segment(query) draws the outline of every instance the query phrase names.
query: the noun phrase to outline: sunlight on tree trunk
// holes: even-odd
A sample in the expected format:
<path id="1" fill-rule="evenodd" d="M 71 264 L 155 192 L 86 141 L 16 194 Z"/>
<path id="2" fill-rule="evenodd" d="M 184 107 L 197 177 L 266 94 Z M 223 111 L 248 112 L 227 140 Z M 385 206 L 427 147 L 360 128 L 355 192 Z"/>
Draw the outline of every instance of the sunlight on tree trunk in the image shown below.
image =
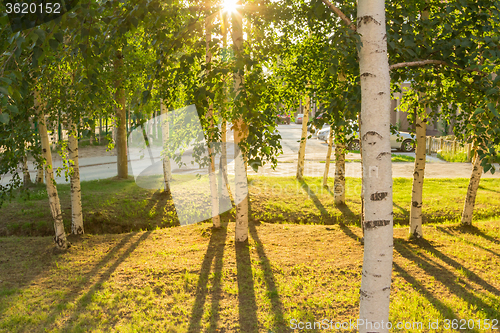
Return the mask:
<path id="1" fill-rule="evenodd" d="M 410 213 L 410 237 L 419 238 L 423 238 L 422 223 L 422 206 L 423 202 L 422 199 L 426 157 L 426 125 L 427 119 L 423 119 L 422 116 L 417 114 L 416 121 L 416 131 L 417 141 L 416 154 L 413 177 L 412 194 Z"/>
<path id="2" fill-rule="evenodd" d="M 483 170 L 481 166 L 481 160 L 478 155 L 477 148 L 476 146 L 476 151 L 474 155 L 473 164 L 471 175 L 465 200 L 461 220 L 461 225 L 472 225 L 473 210 L 474 210 L 476 196 Z"/>
<path id="3" fill-rule="evenodd" d="M 115 95 L 115 99 L 119 106 L 115 108 L 116 124 L 116 139 L 117 161 L 117 166 L 118 178 L 124 179 L 128 179 L 128 169 L 127 146 L 126 119 L 126 98 L 122 80 L 123 62 L 123 55 L 121 51 L 117 51 L 115 56 L 114 65 L 114 69 L 117 76 L 115 83 L 116 92 Z"/>
<path id="4" fill-rule="evenodd" d="M 235 158 L 235 190 L 236 210 L 236 217 L 235 238 L 237 242 L 245 242 L 248 238 L 248 209 L 247 174 L 246 159 L 244 155 L 243 158 Z M 242 19 L 241 13 L 236 12 L 232 14 L 233 42 L 233 46 L 236 57 L 240 56 L 243 42 Z M 234 130 L 234 134 L 235 150 L 242 152 L 239 146 L 241 141 L 245 140 L 248 130 L 242 117 L 235 121 L 233 126 Z M 243 68 L 234 73 L 234 90 L 238 96 L 241 94 L 243 79 Z M 237 1 L 237 8 L 241 7 L 241 1 Z M 235 156 L 239 155 L 235 151 Z"/>
<path id="5" fill-rule="evenodd" d="M 167 144 L 169 137 L 169 127 L 167 111 L 162 99 L 160 99 L 161 124 L 162 134 L 162 142 L 163 150 L 167 149 Z M 170 192 L 170 183 L 172 180 L 171 167 L 170 160 L 166 152 L 162 152 L 163 162 L 163 169 L 164 187 L 164 191 L 168 193 Z"/>
<path id="6" fill-rule="evenodd" d="M 58 194 L 54 179 L 52 165 L 52 154 L 51 156 L 49 137 L 47 131 L 46 123 L 39 97 L 38 91 L 35 91 L 35 108 L 37 109 L 39 120 L 39 130 L 41 139 L 42 155 L 46 162 L 45 169 L 45 179 L 51 213 L 54 220 L 55 237 L 54 238 L 56 245 L 59 249 L 67 249 L 69 245 L 66 239 L 60 203 Z"/>
<path id="7" fill-rule="evenodd" d="M 336 135 L 335 154 L 336 167 L 335 167 L 334 190 L 334 199 L 335 205 L 345 205 L 345 153 L 346 149 L 345 142 L 345 133 L 343 132 L 343 128 L 341 128 Z"/>
<path id="8" fill-rule="evenodd" d="M 213 145 L 215 141 L 214 138 L 214 133 L 215 129 L 213 115 L 213 104 L 208 100 L 209 105 L 206 118 L 209 120 L 209 132 L 207 146 L 208 144 L 208 153 L 210 158 L 209 175 L 210 190 L 211 194 L 212 218 L 213 226 L 220 229 L 221 225 L 219 211 L 219 201 L 217 181 L 215 170 L 215 153 Z M 206 35 L 206 75 L 209 76 L 212 55 L 210 49 L 212 22 L 212 16 L 208 16 L 205 21 Z"/>
<path id="9" fill-rule="evenodd" d="M 333 131 L 333 127 L 331 125 L 328 141 L 328 147 L 325 164 L 325 168 L 323 178 L 322 186 L 324 187 L 328 187 L 328 180 L 329 170 L 331 158 L 332 149 L 333 141 L 333 135 L 334 135 Z"/>
<path id="10" fill-rule="evenodd" d="M 362 45 L 359 50 L 359 56 L 361 92 L 361 128 L 360 139 L 363 151 L 363 179 L 365 190 L 365 220 L 363 224 L 364 232 L 364 255 L 360 296 L 360 309 L 359 318 L 363 325 L 358 326 L 360 333 L 373 332 L 389 332 L 387 326 L 381 327 L 382 323 L 388 323 L 393 250 L 392 181 L 390 136 L 390 81 L 387 51 L 385 9 L 383 0 L 358 0 L 358 6 L 357 21 Z"/>
<path id="11" fill-rule="evenodd" d="M 71 196 L 72 221 L 71 226 L 71 233 L 77 235 L 84 233 L 84 229 L 81 198 L 81 190 L 79 168 L 78 145 L 78 140 L 76 136 L 77 130 L 75 125 L 69 117 L 68 120 L 69 133 L 68 142 L 69 159 L 73 162 L 69 162 L 72 169 L 70 178 Z"/>
<path id="12" fill-rule="evenodd" d="M 307 94 L 306 98 L 306 102 L 305 109 L 303 114 L 302 127 L 300 146 L 298 154 L 298 161 L 296 178 L 299 180 L 302 180 L 304 171 L 305 163 L 305 153 L 307 137 L 308 135 L 307 131 L 307 127 L 310 105 L 310 98 Z"/>

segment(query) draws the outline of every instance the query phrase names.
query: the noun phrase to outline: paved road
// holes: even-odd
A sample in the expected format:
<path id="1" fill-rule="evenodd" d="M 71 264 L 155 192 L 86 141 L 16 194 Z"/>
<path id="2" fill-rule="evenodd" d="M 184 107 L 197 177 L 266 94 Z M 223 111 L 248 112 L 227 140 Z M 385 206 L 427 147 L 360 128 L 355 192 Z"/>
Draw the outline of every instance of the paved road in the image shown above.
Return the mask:
<path id="1" fill-rule="evenodd" d="M 260 169 L 258 174 L 272 176 L 292 176 L 296 174 L 296 161 L 298 153 L 301 130 L 301 125 L 293 124 L 289 125 L 279 125 L 278 129 L 282 137 L 283 154 L 278 157 L 279 164 L 275 170 L 267 166 Z M 84 157 L 80 159 L 80 172 L 81 180 L 90 180 L 110 178 L 117 175 L 116 166 L 116 156 L 112 156 L 108 153 L 104 154 L 100 150 L 95 154 L 101 156 L 92 156 L 92 147 L 86 147 L 79 150 Z M 426 178 L 469 178 L 471 171 L 471 163 L 453 163 L 443 162 L 437 158 L 428 156 L 428 162 L 426 166 Z M 325 164 L 319 162 L 325 160 L 328 144 L 313 137 L 307 141 L 305 170 L 304 171 L 305 176 L 323 177 Z M 151 165 L 148 153 L 144 158 L 140 158 L 140 153 L 134 151 L 130 154 L 129 173 L 139 173 Z M 414 162 L 408 163 L 393 163 L 392 169 L 393 177 L 403 177 L 412 178 Z M 346 177 L 361 177 L 361 165 L 357 162 L 346 163 Z M 500 178 L 500 172 L 492 175 L 491 173 L 483 174 L 483 178 Z M 55 179 L 57 183 L 67 183 L 64 173 Z M 54 168 L 62 166 L 61 158 L 54 158 Z M 347 159 L 360 159 L 360 154 L 347 154 Z M 153 151 L 154 162 L 158 162 L 160 155 L 159 151 Z M 330 164 L 329 176 L 333 177 L 335 171 L 334 164 Z M 6 176 L 0 180 L 0 184 L 5 185 L 11 177 Z M 33 180 L 36 172 L 30 161 L 29 166 Z M 248 175 L 253 175 L 257 174 L 249 167 Z M 414 156 L 414 153 L 400 153 L 393 151 L 395 153 Z M 229 173 L 233 172 L 232 163 L 228 169 Z"/>

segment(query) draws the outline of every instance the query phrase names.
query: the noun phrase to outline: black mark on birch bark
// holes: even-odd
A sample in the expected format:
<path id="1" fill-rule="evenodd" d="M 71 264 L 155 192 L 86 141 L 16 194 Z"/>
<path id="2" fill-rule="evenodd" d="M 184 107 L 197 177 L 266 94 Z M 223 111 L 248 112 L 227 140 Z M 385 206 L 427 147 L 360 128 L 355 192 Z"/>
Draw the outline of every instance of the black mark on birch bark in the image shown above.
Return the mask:
<path id="1" fill-rule="evenodd" d="M 369 135 L 372 136 L 376 136 L 380 139 L 384 138 L 378 133 L 374 131 L 369 131 L 366 133 L 365 134 L 362 139 L 364 140 L 362 141 L 366 141 L 366 140 Z"/>
<path id="2" fill-rule="evenodd" d="M 383 152 L 379 154 L 378 155 L 376 158 L 377 160 L 381 160 L 382 157 L 387 155 L 391 155 L 391 153 L 389 152 Z"/>
<path id="3" fill-rule="evenodd" d="M 375 192 L 370 195 L 370 200 L 373 201 L 380 201 L 387 197 L 388 193 L 386 192 Z"/>
<path id="4" fill-rule="evenodd" d="M 370 16 L 366 15 L 368 16 L 363 16 L 358 19 L 359 20 L 357 25 L 359 29 L 360 26 L 361 28 L 361 24 L 367 24 L 371 22 L 372 22 L 378 25 L 381 25 L 381 23 L 377 21 L 371 16 Z"/>
<path id="5" fill-rule="evenodd" d="M 367 72 L 363 73 L 359 76 L 363 77 L 361 78 L 366 77 L 376 77 L 376 76 L 370 73 L 365 73 Z"/>
<path id="6" fill-rule="evenodd" d="M 390 224 L 390 221 L 388 220 L 375 220 L 373 221 L 365 221 L 364 225 L 364 229 L 367 230 L 373 229 L 377 227 L 386 226 Z"/>
<path id="7" fill-rule="evenodd" d="M 417 201 L 413 201 L 412 204 L 413 207 L 417 207 L 417 208 L 421 207 Z"/>

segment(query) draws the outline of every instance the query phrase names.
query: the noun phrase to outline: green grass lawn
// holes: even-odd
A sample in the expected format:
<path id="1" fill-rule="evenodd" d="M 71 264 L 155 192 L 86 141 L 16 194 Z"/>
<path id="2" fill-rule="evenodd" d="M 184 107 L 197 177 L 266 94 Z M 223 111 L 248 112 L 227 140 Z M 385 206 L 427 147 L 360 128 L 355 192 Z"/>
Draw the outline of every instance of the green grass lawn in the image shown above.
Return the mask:
<path id="1" fill-rule="evenodd" d="M 71 239 L 72 247 L 64 253 L 55 252 L 51 237 L 0 237 L 0 332 L 265 332 L 291 332 L 290 321 L 314 322 L 325 319 L 340 322 L 356 320 L 358 314 L 363 248 L 359 240 L 363 233 L 357 226 L 338 226 L 251 223 L 249 241 L 245 244 L 234 244 L 234 222 L 215 232 L 208 223 L 189 226 L 114 235 L 86 235 Z M 498 222 L 482 222 L 471 228 L 462 228 L 447 224 L 424 226 L 426 241 L 414 242 L 407 240 L 408 228 L 395 228 L 394 257 L 391 294 L 390 319 L 395 326 L 400 322 L 423 322 L 424 330 L 394 329 L 395 332 L 455 332 L 459 330 L 443 330 L 444 320 L 479 320 L 500 318 L 500 265 L 500 230 Z M 428 321 L 440 320 L 440 330 L 427 330 Z M 489 332 L 476 329 L 467 332 Z"/>
<path id="2" fill-rule="evenodd" d="M 251 219 L 258 222 L 275 223 L 316 224 L 330 225 L 340 222 L 350 225 L 359 224 L 361 180 L 357 178 L 346 178 L 346 206 L 335 207 L 332 190 L 321 186 L 321 178 L 306 177 L 302 183 L 291 177 L 249 177 Z M 93 234 L 116 233 L 154 229 L 179 225 L 171 197 L 160 191 L 148 190 L 138 187 L 132 179 L 121 181 L 109 179 L 97 181 L 82 182 L 82 203 L 84 211 L 85 232 Z M 0 207 L 0 236 L 16 235 L 41 236 L 53 236 L 53 222 L 44 185 L 30 189 L 30 199 L 26 201 L 19 197 Z M 424 183 L 424 192 L 423 219 L 425 223 L 457 222 L 460 218 L 469 179 L 426 179 Z M 493 219 L 500 216 L 500 179 L 482 179 L 476 201 L 474 219 Z M 395 178 L 393 182 L 394 216 L 395 224 L 408 225 L 412 180 L 405 178 Z M 71 213 L 69 185 L 59 185 L 58 187 L 65 226 L 69 231 Z M 222 215 L 224 222 L 234 218 L 234 209 Z M 333 179 L 329 179 L 329 187 L 333 188 Z"/>

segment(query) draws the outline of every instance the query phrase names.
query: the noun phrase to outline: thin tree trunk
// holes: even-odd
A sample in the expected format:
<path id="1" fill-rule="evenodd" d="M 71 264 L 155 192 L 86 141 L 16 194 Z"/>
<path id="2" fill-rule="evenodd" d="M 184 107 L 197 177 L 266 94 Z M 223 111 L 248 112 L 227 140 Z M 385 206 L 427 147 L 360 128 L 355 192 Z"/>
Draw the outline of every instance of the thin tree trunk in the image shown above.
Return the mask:
<path id="1" fill-rule="evenodd" d="M 115 72 L 118 78 L 115 82 L 116 93 L 115 94 L 115 99 L 119 106 L 115 110 L 117 131 L 116 132 L 117 165 L 118 178 L 124 179 L 128 178 L 127 142 L 126 123 L 126 96 L 122 84 L 123 56 L 121 51 L 117 51 L 114 63 Z"/>
<path id="2" fill-rule="evenodd" d="M 325 164 L 325 168 L 323 178 L 323 184 L 322 182 L 323 187 L 328 187 L 328 180 L 329 170 L 331 158 L 332 149 L 334 132 L 333 131 L 333 126 L 330 126 L 330 131 L 328 141 L 328 147 Z"/>
<path id="3" fill-rule="evenodd" d="M 410 237 L 419 238 L 423 238 L 422 221 L 422 200 L 424 177 L 426 157 L 426 123 L 427 119 L 423 119 L 421 115 L 417 115 L 416 120 L 416 133 L 417 139 L 416 156 L 414 168 L 412 191 L 412 196 L 410 212 Z"/>
<path id="4" fill-rule="evenodd" d="M 78 140 L 76 136 L 76 127 L 69 116 L 68 121 L 69 133 L 68 144 L 69 159 L 72 161 L 70 165 L 72 169 L 70 178 L 71 196 L 72 221 L 71 226 L 71 233 L 77 235 L 84 233 L 84 229 L 81 198 L 81 191 L 79 169 L 78 144 Z"/>
<path id="5" fill-rule="evenodd" d="M 94 123 L 90 125 L 90 145 L 94 145 L 95 141 L 96 141 L 95 138 L 95 125 Z"/>
<path id="6" fill-rule="evenodd" d="M 466 196 L 462 215 L 461 220 L 461 225 L 472 225 L 472 220 L 476 197 L 482 173 L 481 160 L 478 155 L 476 146 L 476 151 L 474 155 L 472 171 Z"/>
<path id="7" fill-rule="evenodd" d="M 239 145 L 247 137 L 247 128 L 242 116 L 234 122 L 235 162 L 235 188 L 236 216 L 235 239 L 238 242 L 245 242 L 248 238 L 248 222 L 249 214 L 248 199 L 246 159 Z M 241 13 L 232 13 L 233 41 L 233 46 L 236 56 L 239 57 L 241 52 L 243 42 L 242 19 Z M 239 95 L 243 82 L 243 68 L 234 73 L 234 91 Z M 241 1 L 237 1 L 236 5 L 241 9 Z M 241 153 L 241 159 L 235 157 Z"/>
<path id="8" fill-rule="evenodd" d="M 67 249 L 69 245 L 66 239 L 61 208 L 57 190 L 54 179 L 52 165 L 52 157 L 50 147 L 50 143 L 46 125 L 45 117 L 41 108 L 38 92 L 35 90 L 35 106 L 38 110 L 39 118 L 39 130 L 41 139 L 42 151 L 42 155 L 46 162 L 45 171 L 45 179 L 51 213 L 54 220 L 55 237 L 54 238 L 56 245 L 59 249 Z"/>
<path id="9" fill-rule="evenodd" d="M 305 152 L 307 137 L 308 136 L 307 129 L 308 118 L 310 107 L 310 97 L 306 95 L 306 103 L 303 114 L 302 127 L 301 140 L 298 155 L 298 161 L 296 178 L 299 180 L 303 180 L 305 157 Z"/>
<path id="10" fill-rule="evenodd" d="M 393 251 L 392 180 L 390 134 L 390 81 L 387 51 L 385 8 L 383 0 L 358 0 L 357 12 L 358 31 L 360 35 L 362 45 L 359 50 L 359 54 L 361 93 L 361 128 L 360 139 L 363 143 L 363 180 L 365 188 L 365 219 L 363 226 L 365 234 L 364 241 L 364 255 L 360 296 L 359 331 L 363 333 L 370 332 L 388 332 L 387 323 L 389 319 L 389 307 Z"/>
<path id="11" fill-rule="evenodd" d="M 335 155 L 336 165 L 335 169 L 334 188 L 334 199 L 335 205 L 345 205 L 345 147 L 345 135 L 343 129 L 340 129 L 336 136 Z"/>
<path id="12" fill-rule="evenodd" d="M 220 168 L 222 175 L 222 180 L 226 187 L 229 197 L 231 197 L 231 192 L 229 184 L 227 169 L 227 125 L 225 108 L 226 104 L 226 96 L 227 88 L 225 83 L 223 87 L 224 91 L 224 102 L 221 111 L 222 124 L 221 125 L 221 136 L 222 146 Z M 222 32 L 223 48 L 224 52 L 227 52 L 227 13 L 224 11 L 221 12 L 222 18 L 222 24 L 221 26 Z M 220 188 L 222 189 L 223 184 L 220 184 Z M 230 198 L 225 197 L 224 201 Z M 221 193 L 226 194 L 222 190 Z"/>
<path id="13" fill-rule="evenodd" d="M 25 187 L 29 187 L 32 183 L 28 167 L 27 160 L 27 153 L 25 153 L 25 155 L 23 157 L 23 164 L 22 168 L 23 174 L 23 186 Z"/>
<path id="14" fill-rule="evenodd" d="M 38 166 L 37 168 L 36 183 L 38 184 L 42 184 L 43 182 L 44 173 L 43 166 Z"/>
<path id="15" fill-rule="evenodd" d="M 211 195 L 212 217 L 213 226 L 220 229 L 221 225 L 219 207 L 219 199 L 217 181 L 215 170 L 215 157 L 214 142 L 215 144 L 214 135 L 215 129 L 213 117 L 213 105 L 209 99 L 209 106 L 207 114 L 207 118 L 209 122 L 208 148 L 208 152 L 210 159 L 209 174 L 209 178 Z M 206 34 L 206 73 L 208 77 L 210 70 L 212 55 L 210 49 L 212 22 L 212 17 L 208 15 L 205 22 Z"/>
<path id="16" fill-rule="evenodd" d="M 361 220 L 360 222 L 362 227 L 363 235 L 363 242 L 364 240 L 364 229 L 363 227 L 365 218 L 365 213 L 364 206 L 365 208 L 364 191 L 364 181 L 362 176 L 361 181 L 361 191 L 360 195 L 361 205 Z M 361 138 L 359 140 L 359 145 L 361 161 L 361 173 L 363 176 L 364 172 L 364 168 L 363 151 L 363 146 Z M 357 119 L 358 117 L 358 123 L 359 133 L 361 133 L 361 114 L 359 113 Z"/>
<path id="17" fill-rule="evenodd" d="M 101 144 L 102 142 L 102 116 L 100 113 L 99 118 L 99 130 L 98 143 Z"/>
<path id="18" fill-rule="evenodd" d="M 163 103 L 163 99 L 160 99 L 161 120 L 162 136 L 162 142 L 163 150 L 167 149 L 167 144 L 169 136 L 169 128 L 167 111 Z M 167 154 L 163 152 L 163 165 L 164 187 L 164 191 L 168 193 L 170 192 L 170 183 L 172 180 L 171 167 L 170 160 Z"/>

